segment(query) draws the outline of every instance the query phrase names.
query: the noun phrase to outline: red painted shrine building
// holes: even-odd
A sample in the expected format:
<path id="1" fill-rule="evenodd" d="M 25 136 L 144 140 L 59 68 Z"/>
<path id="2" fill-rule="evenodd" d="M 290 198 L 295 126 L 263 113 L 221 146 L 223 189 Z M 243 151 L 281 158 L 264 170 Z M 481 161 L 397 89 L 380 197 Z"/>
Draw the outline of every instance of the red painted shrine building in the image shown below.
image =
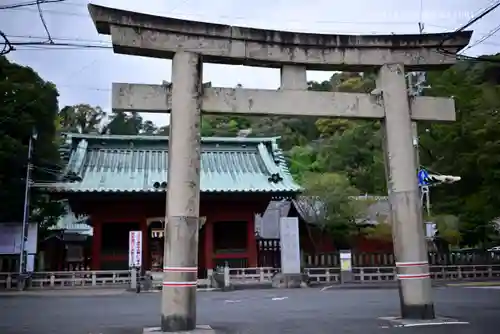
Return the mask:
<path id="1" fill-rule="evenodd" d="M 128 245 L 129 231 L 138 230 L 143 231 L 143 265 L 145 269 L 160 270 L 163 262 L 163 241 L 168 160 L 168 138 L 155 136 L 123 136 L 68 134 L 66 138 L 64 160 L 66 167 L 60 182 L 48 184 L 35 184 L 53 195 L 67 200 L 74 213 L 87 215 L 93 228 L 90 267 L 94 270 L 128 269 Z M 293 180 L 289 172 L 276 138 L 202 138 L 200 217 L 203 223 L 199 237 L 199 269 L 209 269 L 226 262 L 235 267 L 257 267 L 257 246 L 255 228 L 255 214 L 264 212 L 272 198 L 293 198 L 302 189 Z"/>

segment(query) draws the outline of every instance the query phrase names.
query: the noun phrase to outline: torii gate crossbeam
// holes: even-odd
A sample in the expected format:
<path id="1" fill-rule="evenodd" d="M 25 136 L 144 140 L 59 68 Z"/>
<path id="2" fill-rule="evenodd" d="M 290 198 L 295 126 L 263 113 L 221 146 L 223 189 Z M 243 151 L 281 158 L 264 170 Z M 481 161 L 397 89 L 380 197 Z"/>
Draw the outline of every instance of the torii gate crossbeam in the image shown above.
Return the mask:
<path id="1" fill-rule="evenodd" d="M 385 141 L 387 178 L 390 201 L 397 271 L 400 284 L 402 318 L 425 319 L 434 318 L 429 269 L 416 173 L 416 165 L 412 140 L 412 120 L 454 121 L 455 117 L 454 103 L 451 99 L 422 97 L 408 98 L 404 71 L 421 71 L 445 68 L 457 62 L 453 54 L 468 45 L 472 31 L 446 34 L 392 35 L 369 35 L 365 36 L 312 34 L 255 29 L 167 18 L 93 5 L 89 5 L 90 14 L 99 33 L 111 35 L 114 51 L 118 53 L 172 59 L 172 87 L 162 86 L 113 84 L 113 108 L 126 111 L 171 112 L 169 151 L 167 217 L 165 247 L 161 331 L 168 332 L 193 330 L 196 326 L 196 276 L 198 237 L 200 166 L 200 117 L 202 110 L 211 113 L 285 115 L 381 119 L 385 125 Z M 281 68 L 281 86 L 279 91 L 218 88 L 202 88 L 202 62 Z M 306 70 L 364 71 L 378 69 L 377 91 L 372 94 L 354 94 L 307 91 Z"/>

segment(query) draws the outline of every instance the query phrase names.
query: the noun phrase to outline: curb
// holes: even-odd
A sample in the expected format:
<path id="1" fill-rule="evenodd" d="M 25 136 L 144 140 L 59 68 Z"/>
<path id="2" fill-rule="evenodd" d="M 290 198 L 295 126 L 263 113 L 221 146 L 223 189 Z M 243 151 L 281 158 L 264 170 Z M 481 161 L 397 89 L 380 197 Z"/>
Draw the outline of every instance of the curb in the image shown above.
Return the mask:
<path id="1" fill-rule="evenodd" d="M 500 286 L 500 281 L 485 281 L 483 282 L 470 282 L 456 283 L 452 283 L 446 284 L 446 286 L 451 287 L 479 287 L 496 286 Z"/>
<path id="2" fill-rule="evenodd" d="M 78 289 L 72 289 L 50 290 L 41 290 L 19 291 L 0 291 L 0 296 L 6 297 L 10 296 L 15 297 L 87 297 L 110 296 L 114 296 L 123 294 L 127 293 L 127 289 L 112 289 L 102 290 L 96 289 L 92 290 Z"/>
<path id="3" fill-rule="evenodd" d="M 316 287 L 320 289 L 320 291 L 337 290 L 371 290 L 392 289 L 397 289 L 399 285 L 395 284 L 388 284 L 384 285 L 378 284 L 358 284 L 360 285 L 352 284 L 334 284 L 336 285 L 323 286 L 325 285 L 319 286 Z"/>
<path id="4" fill-rule="evenodd" d="M 204 288 L 197 288 L 196 291 L 199 292 L 205 292 L 220 291 L 224 291 L 224 289 L 218 288 L 202 287 Z M 158 293 L 162 291 L 162 288 L 160 287 L 155 287 L 155 288 L 148 290 L 141 290 L 141 293 Z M 135 292 L 135 290 L 129 290 L 129 292 Z"/>

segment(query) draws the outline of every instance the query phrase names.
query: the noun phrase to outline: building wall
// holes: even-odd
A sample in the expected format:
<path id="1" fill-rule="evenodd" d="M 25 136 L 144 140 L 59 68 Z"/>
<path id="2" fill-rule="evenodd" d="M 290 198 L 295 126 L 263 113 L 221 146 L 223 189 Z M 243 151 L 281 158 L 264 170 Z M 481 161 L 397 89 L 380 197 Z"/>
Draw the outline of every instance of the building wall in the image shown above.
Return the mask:
<path id="1" fill-rule="evenodd" d="M 250 267 L 257 267 L 257 252 L 254 229 L 254 213 L 263 213 L 271 197 L 269 195 L 240 198 L 236 196 L 206 196 L 202 195 L 200 209 L 200 216 L 206 217 L 206 221 L 200 233 L 200 240 L 199 263 L 200 269 L 213 269 L 216 264 L 231 263 L 243 263 Z M 102 231 L 104 225 L 112 224 L 137 223 L 138 228 L 143 232 L 143 262 L 148 270 L 151 262 L 149 255 L 149 239 L 150 235 L 147 223 L 148 219 L 155 217 L 165 217 L 165 203 L 160 196 L 148 198 L 134 198 L 80 198 L 77 203 L 80 210 L 90 214 L 94 230 L 92 249 L 92 270 L 102 269 L 104 263 L 128 261 L 127 253 L 114 254 L 110 252 L 102 253 Z M 214 248 L 214 224 L 231 221 L 246 222 L 247 233 L 246 247 L 245 251 L 218 253 Z"/>
<path id="2" fill-rule="evenodd" d="M 205 226 L 200 230 L 199 253 L 198 263 L 201 270 L 214 268 L 218 265 L 222 265 L 226 262 L 235 267 L 254 267 L 258 266 L 257 244 L 255 239 L 254 214 L 264 212 L 272 196 L 262 194 L 250 196 L 218 194 L 210 195 L 202 193 L 200 209 L 200 216 L 206 217 Z M 92 259 L 91 266 L 93 270 L 102 270 L 104 264 L 119 261 L 123 263 L 127 262 L 129 256 L 125 253 L 120 254 L 102 253 L 102 230 L 104 225 L 113 224 L 136 223 L 143 233 L 143 263 L 146 269 L 150 268 L 151 260 L 149 251 L 150 247 L 150 233 L 147 223 L 148 219 L 155 217 L 165 217 L 165 207 L 164 194 L 142 195 L 134 197 L 116 196 L 101 196 L 97 198 L 94 194 L 86 197 L 74 198 L 69 202 L 78 212 L 90 214 L 94 230 L 91 255 Z M 233 252 L 218 252 L 214 247 L 214 227 L 217 222 L 231 222 L 233 221 L 243 221 L 247 222 L 246 249 Z M 313 229 L 307 229 L 304 222 L 300 219 L 300 242 L 301 248 L 305 254 L 330 253 L 336 251 L 335 242 L 330 236 L 321 234 Z M 392 243 L 369 239 L 360 238 L 355 243 L 352 251 L 361 252 L 371 252 L 392 253 Z M 230 230 L 223 238 L 231 238 Z"/>

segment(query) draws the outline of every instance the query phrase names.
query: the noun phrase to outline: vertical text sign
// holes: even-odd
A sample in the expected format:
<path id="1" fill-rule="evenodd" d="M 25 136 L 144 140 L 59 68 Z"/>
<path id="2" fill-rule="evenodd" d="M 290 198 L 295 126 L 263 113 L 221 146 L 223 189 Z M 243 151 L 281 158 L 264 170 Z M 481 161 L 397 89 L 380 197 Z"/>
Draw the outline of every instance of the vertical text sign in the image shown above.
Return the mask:
<path id="1" fill-rule="evenodd" d="M 284 217 L 280 219 L 280 232 L 281 254 L 281 259 L 282 273 L 287 274 L 299 274 L 301 271 L 300 244 L 299 246 L 299 226 L 297 217 Z"/>
<path id="2" fill-rule="evenodd" d="M 130 231 L 129 234 L 129 267 L 141 267 L 142 263 L 142 231 Z"/>

